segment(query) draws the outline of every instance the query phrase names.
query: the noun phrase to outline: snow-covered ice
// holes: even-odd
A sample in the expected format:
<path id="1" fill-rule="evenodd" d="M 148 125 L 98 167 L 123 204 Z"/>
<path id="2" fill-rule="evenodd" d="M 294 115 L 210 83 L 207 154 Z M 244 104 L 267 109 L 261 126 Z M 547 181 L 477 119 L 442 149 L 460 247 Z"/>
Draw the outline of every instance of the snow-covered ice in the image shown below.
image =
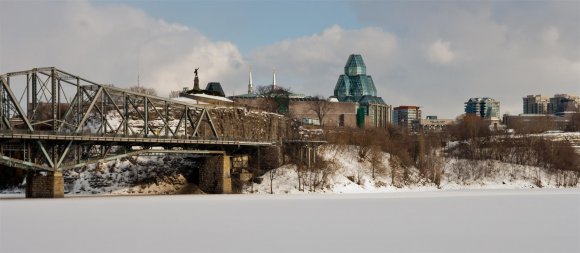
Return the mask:
<path id="1" fill-rule="evenodd" d="M 580 192 L 576 189 L 537 189 L 533 190 L 480 190 L 470 191 L 356 194 L 246 195 L 190 195 L 119 197 L 73 197 L 61 199 L 0 199 L 0 252 L 580 252 Z"/>

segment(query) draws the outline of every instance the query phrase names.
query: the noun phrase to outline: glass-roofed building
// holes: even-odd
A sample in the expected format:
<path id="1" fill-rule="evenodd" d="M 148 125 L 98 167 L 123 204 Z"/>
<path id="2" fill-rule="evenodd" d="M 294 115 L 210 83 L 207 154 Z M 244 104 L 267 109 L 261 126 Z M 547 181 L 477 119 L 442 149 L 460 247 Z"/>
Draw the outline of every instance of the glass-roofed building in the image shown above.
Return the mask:
<path id="1" fill-rule="evenodd" d="M 366 66 L 362 57 L 360 54 L 351 54 L 348 59 L 344 69 L 344 74 L 340 75 L 334 90 L 334 97 L 341 102 L 349 102 L 358 103 L 359 107 L 357 111 L 357 125 L 360 127 L 368 126 L 381 127 L 386 127 L 390 121 L 392 108 L 384 102 L 382 98 L 377 96 L 377 91 L 371 76 L 367 74 Z"/>

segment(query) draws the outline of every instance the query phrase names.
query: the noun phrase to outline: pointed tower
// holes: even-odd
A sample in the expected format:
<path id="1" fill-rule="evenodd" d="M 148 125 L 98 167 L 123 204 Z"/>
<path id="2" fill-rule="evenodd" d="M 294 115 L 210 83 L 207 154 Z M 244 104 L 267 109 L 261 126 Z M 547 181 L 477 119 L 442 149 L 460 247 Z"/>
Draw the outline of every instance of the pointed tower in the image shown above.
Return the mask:
<path id="1" fill-rule="evenodd" d="M 355 102 L 363 102 L 361 100 L 364 96 L 377 97 L 377 91 L 371 76 L 367 74 L 366 66 L 361 55 L 359 54 L 351 54 L 348 59 L 344 69 L 344 74 L 340 75 L 335 87 L 334 94 L 340 101 Z M 374 102 L 380 102 L 379 100 Z"/>
<path id="2" fill-rule="evenodd" d="M 249 94 L 253 94 L 254 92 L 253 82 L 252 77 L 252 73 L 251 68 L 250 66 L 249 76 L 248 93 Z"/>
<path id="3" fill-rule="evenodd" d="M 344 71 L 345 75 L 349 76 L 366 75 L 366 65 L 361 55 L 359 54 L 351 54 L 348 59 L 346 64 L 344 68 Z"/>
<path id="4" fill-rule="evenodd" d="M 377 91 L 371 76 L 367 74 L 367 68 L 360 54 L 351 54 L 348 59 L 344 69 L 344 74 L 340 75 L 336 84 L 334 91 L 334 96 L 341 102 L 353 102 L 359 104 L 356 114 L 357 127 L 386 127 L 391 120 L 392 107 L 386 104 L 382 98 L 377 96 Z"/>
<path id="5" fill-rule="evenodd" d="M 276 88 L 276 70 L 277 69 L 273 68 L 273 76 L 272 87 L 275 88 Z"/>

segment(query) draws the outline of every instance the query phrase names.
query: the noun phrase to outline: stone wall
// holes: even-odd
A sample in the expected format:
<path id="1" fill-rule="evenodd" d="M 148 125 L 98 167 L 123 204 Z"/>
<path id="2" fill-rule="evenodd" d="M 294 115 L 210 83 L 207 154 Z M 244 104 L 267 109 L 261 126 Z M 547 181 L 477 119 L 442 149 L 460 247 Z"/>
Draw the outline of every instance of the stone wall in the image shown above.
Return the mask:
<path id="1" fill-rule="evenodd" d="M 245 140 L 270 141 L 280 141 L 288 135 L 290 130 L 289 123 L 285 117 L 281 115 L 262 111 L 251 111 L 245 108 L 235 107 L 227 108 L 216 108 L 209 111 L 217 131 L 224 138 L 229 138 L 233 137 Z"/>
<path id="2" fill-rule="evenodd" d="M 60 198 L 64 197 L 64 180 L 61 172 L 47 172 L 47 176 L 40 173 L 34 173 L 34 172 L 27 175 L 26 182 L 26 198 Z"/>

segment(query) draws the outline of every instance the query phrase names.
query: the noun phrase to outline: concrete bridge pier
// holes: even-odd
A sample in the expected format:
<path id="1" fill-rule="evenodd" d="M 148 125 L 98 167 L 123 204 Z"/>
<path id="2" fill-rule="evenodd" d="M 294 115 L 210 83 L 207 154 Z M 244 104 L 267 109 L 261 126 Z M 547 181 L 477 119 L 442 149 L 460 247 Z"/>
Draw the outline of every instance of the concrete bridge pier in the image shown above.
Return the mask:
<path id="1" fill-rule="evenodd" d="M 26 198 L 64 198 L 64 179 L 61 171 L 56 171 L 54 172 L 32 172 L 27 174 L 26 179 L 26 190 L 25 194 Z"/>
<path id="2" fill-rule="evenodd" d="M 221 163 L 221 178 L 218 178 L 218 185 L 221 191 L 221 193 L 226 194 L 231 194 L 232 192 L 232 182 L 231 171 L 232 165 L 231 161 L 231 156 L 225 155 L 220 157 Z"/>
<path id="3" fill-rule="evenodd" d="M 207 193 L 222 194 L 228 194 L 232 193 L 232 180 L 231 171 L 232 165 L 231 160 L 231 156 L 227 155 L 220 155 L 206 158 L 204 165 L 200 167 L 199 180 L 199 186 L 201 190 Z"/>

